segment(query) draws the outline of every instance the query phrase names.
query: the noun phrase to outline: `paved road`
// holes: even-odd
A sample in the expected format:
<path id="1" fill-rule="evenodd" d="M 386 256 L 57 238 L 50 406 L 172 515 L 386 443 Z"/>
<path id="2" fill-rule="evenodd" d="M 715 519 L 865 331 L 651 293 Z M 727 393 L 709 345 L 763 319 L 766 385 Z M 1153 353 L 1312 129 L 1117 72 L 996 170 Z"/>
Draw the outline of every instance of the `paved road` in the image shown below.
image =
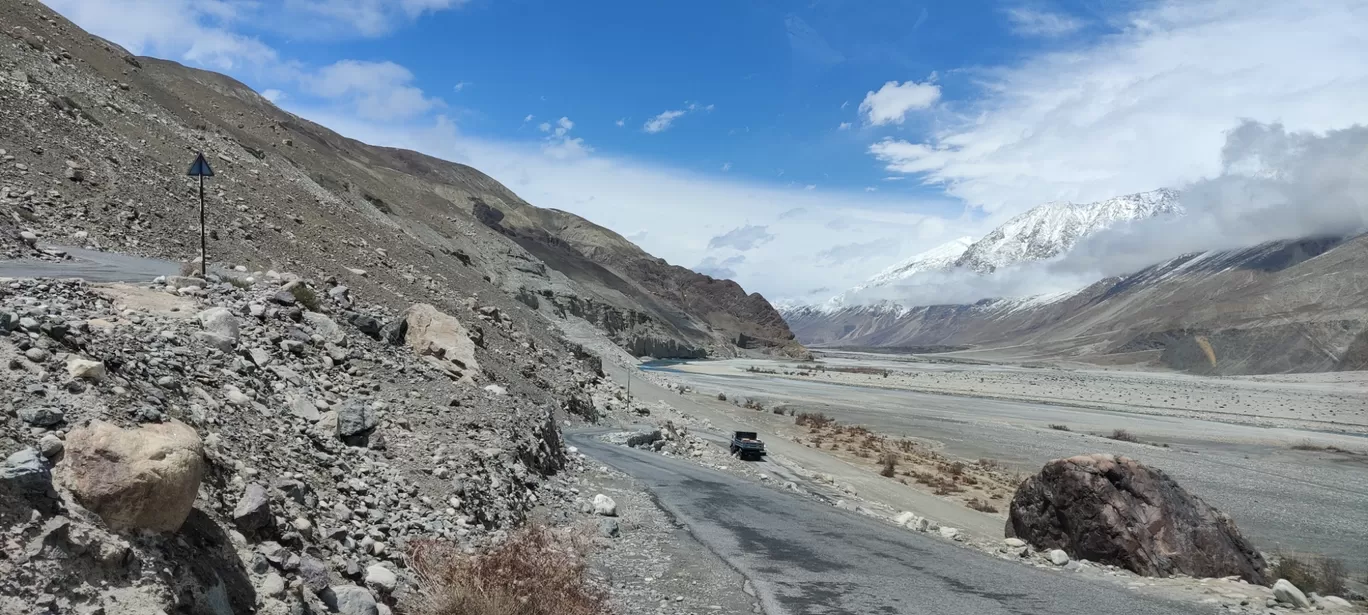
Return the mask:
<path id="1" fill-rule="evenodd" d="M 975 553 L 940 539 L 899 528 L 680 460 L 600 442 L 590 433 L 570 433 L 567 438 L 584 453 L 639 480 L 678 521 L 688 526 L 690 533 L 749 579 L 769 615 L 904 614 L 972 615 L 1109 614 L 1149 615 L 1214 612 L 1199 607 L 1142 597 L 1112 585 L 1076 578 L 1069 573 L 1045 571 Z"/>
<path id="2" fill-rule="evenodd" d="M 1142 415 L 1023 402 L 930 394 L 745 374 L 723 375 L 674 372 L 703 392 L 722 390 L 730 396 L 755 397 L 817 407 L 841 422 L 861 424 L 893 436 L 930 438 L 944 444 L 949 454 L 966 459 L 993 458 L 1032 472 L 1051 459 L 1098 451 L 1124 454 L 1165 471 L 1187 489 L 1233 517 L 1241 530 L 1266 552 L 1290 551 L 1323 554 L 1342 559 L 1359 579 L 1368 564 L 1368 486 L 1368 458 L 1290 450 L 1283 444 L 1319 435 L 1309 432 L 1214 422 L 1191 418 Z M 1172 444 L 1170 448 L 1124 443 L 1045 429 L 1047 423 L 1065 423 L 1080 431 L 1103 433 L 1123 427 L 1145 440 Z M 785 420 L 758 414 L 750 419 L 757 430 L 767 430 L 766 421 Z M 1356 436 L 1326 436 L 1335 438 L 1363 441 Z"/>
<path id="3" fill-rule="evenodd" d="M 62 246 L 43 246 L 59 248 L 71 256 L 71 260 L 55 262 L 20 259 L 0 261 L 0 277 L 17 278 L 81 278 L 91 282 L 146 282 L 163 275 L 176 275 L 179 270 L 179 264 L 170 261 L 132 256 L 108 252 L 102 252 Z"/>

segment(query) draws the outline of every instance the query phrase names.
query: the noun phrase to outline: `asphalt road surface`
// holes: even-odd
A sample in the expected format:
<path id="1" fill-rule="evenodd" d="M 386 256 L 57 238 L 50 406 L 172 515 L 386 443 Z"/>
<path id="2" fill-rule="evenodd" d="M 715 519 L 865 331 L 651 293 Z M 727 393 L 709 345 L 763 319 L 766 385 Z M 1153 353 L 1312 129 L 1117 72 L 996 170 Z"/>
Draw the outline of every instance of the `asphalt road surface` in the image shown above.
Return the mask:
<path id="1" fill-rule="evenodd" d="M 569 433 L 568 440 L 589 456 L 632 476 L 650 490 L 663 507 L 697 539 L 749 579 L 768 615 L 907 614 L 964 615 L 1118 614 L 1145 615 L 1216 612 L 1201 607 L 1143 597 L 1115 586 L 1073 577 L 1071 573 L 1046 571 L 976 553 L 948 542 L 753 483 L 681 460 L 600 442 L 592 432 Z"/>
<path id="2" fill-rule="evenodd" d="M 1233 517 L 1244 534 L 1266 553 L 1283 551 L 1322 554 L 1342 559 L 1358 579 L 1368 565 L 1368 482 L 1368 458 L 1293 450 L 1270 442 L 1297 442 L 1317 434 L 1295 430 L 1224 423 L 1185 417 L 1144 415 L 1019 401 L 995 400 L 786 379 L 754 374 L 722 375 L 675 372 L 702 392 L 721 390 L 733 397 L 750 397 L 796 404 L 803 410 L 809 405 L 844 423 L 860 424 L 895 437 L 921 437 L 943 443 L 946 453 L 964 459 L 992 458 L 1032 473 L 1050 459 L 1102 451 L 1123 454 L 1165 471 L 1186 489 Z M 1077 433 L 1045 429 L 1052 422 L 1097 434 L 1123 427 L 1148 442 L 1168 442 L 1169 448 L 1084 437 Z M 750 418 L 755 430 L 767 432 L 766 421 L 793 420 L 759 414 Z M 1329 436 L 1362 441 L 1361 436 Z"/>
<path id="3" fill-rule="evenodd" d="M 70 260 L 55 262 L 22 259 L 0 261 L 0 277 L 19 278 L 80 278 L 90 282 L 146 282 L 163 275 L 176 275 L 180 269 L 176 262 L 61 246 L 43 246 L 59 248 L 71 256 Z"/>

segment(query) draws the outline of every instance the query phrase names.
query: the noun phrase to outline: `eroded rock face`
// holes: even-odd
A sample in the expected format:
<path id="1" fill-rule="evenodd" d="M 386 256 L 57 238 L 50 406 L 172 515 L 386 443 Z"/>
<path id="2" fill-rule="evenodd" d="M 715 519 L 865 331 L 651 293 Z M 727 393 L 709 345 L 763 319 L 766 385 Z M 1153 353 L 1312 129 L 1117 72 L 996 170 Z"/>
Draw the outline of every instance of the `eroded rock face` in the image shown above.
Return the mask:
<path id="1" fill-rule="evenodd" d="M 1182 573 L 1197 577 L 1238 576 L 1252 583 L 1264 584 L 1266 564 L 1259 552 L 1241 535 L 1232 519 L 1189 493 L 1161 471 L 1147 467 L 1129 458 L 1098 453 L 1052 461 L 1018 488 L 1011 504 L 1005 535 L 1024 539 L 1038 549 L 1061 549 L 1072 557 L 1121 566 L 1140 574 L 1159 577 Z"/>
<path id="2" fill-rule="evenodd" d="M 87 427 L 73 430 L 66 440 L 65 455 L 59 474 L 62 484 L 68 488 L 78 502 L 101 517 L 114 530 L 143 529 L 158 531 L 178 530 L 192 509 L 203 472 L 203 445 L 197 433 L 185 424 L 174 421 L 125 430 L 106 422 L 95 420 Z"/>

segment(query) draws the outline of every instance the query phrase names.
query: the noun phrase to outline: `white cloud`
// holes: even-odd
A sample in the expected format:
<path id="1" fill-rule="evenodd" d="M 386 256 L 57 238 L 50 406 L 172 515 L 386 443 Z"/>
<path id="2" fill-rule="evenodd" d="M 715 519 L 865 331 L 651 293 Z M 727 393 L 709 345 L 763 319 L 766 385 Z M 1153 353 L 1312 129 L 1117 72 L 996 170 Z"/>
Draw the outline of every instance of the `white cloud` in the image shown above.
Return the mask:
<path id="1" fill-rule="evenodd" d="M 1029 36 L 1056 37 L 1073 33 L 1085 26 L 1082 20 L 1067 14 L 1023 6 L 1008 8 L 1005 12 L 1014 32 L 1020 35 Z"/>
<path id="2" fill-rule="evenodd" d="M 662 132 L 670 128 L 674 120 L 686 114 L 687 110 L 667 110 L 647 120 L 643 126 L 644 131 L 651 134 Z"/>
<path id="3" fill-rule="evenodd" d="M 740 251 L 749 251 L 774 239 L 774 235 L 768 232 L 768 226 L 746 225 L 732 229 L 725 233 L 711 238 L 708 244 L 708 249 L 731 248 Z"/>
<path id="4" fill-rule="evenodd" d="M 459 81 L 453 86 L 453 90 L 457 92 L 461 92 L 470 84 L 464 81 Z"/>
<path id="5" fill-rule="evenodd" d="M 732 168 L 732 163 L 728 161 L 729 162 L 724 162 L 722 166 L 721 165 L 721 170 L 724 172 L 729 172 Z"/>
<path id="6" fill-rule="evenodd" d="M 713 104 L 709 104 L 704 107 L 704 111 L 710 112 L 714 111 L 715 107 L 715 105 Z"/>
<path id="7" fill-rule="evenodd" d="M 846 100 L 848 101 L 845 101 L 841 104 L 840 109 L 843 110 L 847 108 L 849 104 L 850 101 Z"/>
<path id="8" fill-rule="evenodd" d="M 550 132 L 553 126 L 548 122 L 542 122 L 537 128 L 542 132 Z"/>
<path id="9" fill-rule="evenodd" d="M 287 94 L 277 89 L 266 89 L 260 93 L 262 97 L 273 103 L 278 103 L 288 98 Z"/>
<path id="10" fill-rule="evenodd" d="M 410 85 L 415 76 L 407 69 L 392 62 L 371 62 L 351 60 L 343 60 L 321 68 L 314 74 L 304 77 L 304 87 L 313 94 L 324 98 L 347 101 L 362 118 L 386 121 L 396 121 L 412 118 L 444 105 L 439 99 L 427 97 L 420 88 Z"/>
<path id="11" fill-rule="evenodd" d="M 584 157 L 595 150 L 589 146 L 581 138 L 569 136 L 569 132 L 574 128 L 574 122 L 563 116 L 555 123 L 554 130 L 549 122 L 541 125 L 542 132 L 551 132 L 543 146 L 543 152 L 549 156 L 558 159 L 570 159 Z"/>
<path id="12" fill-rule="evenodd" d="M 1360 0 L 1325 0 L 1314 3 L 1232 0 L 1171 0 L 1127 16 L 1128 28 L 1087 48 L 1041 55 L 1018 65 L 982 72 L 985 98 L 954 110 L 962 119 L 950 119 L 934 137 L 921 144 L 890 140 L 876 144 L 870 151 L 894 171 L 916 173 L 972 205 L 1006 216 L 1048 200 L 1063 199 L 1084 202 L 1166 186 L 1177 186 L 1219 173 L 1225 134 L 1245 118 L 1283 122 L 1290 131 L 1323 131 L 1363 122 L 1362 101 L 1368 98 L 1368 46 L 1360 26 L 1368 21 L 1368 4 Z"/>
<path id="13" fill-rule="evenodd" d="M 625 126 L 626 120 L 626 118 L 621 118 L 617 120 L 616 119 L 615 124 L 617 127 L 621 127 Z"/>
<path id="14" fill-rule="evenodd" d="M 848 130 L 853 127 L 851 122 L 841 122 L 838 126 L 838 130 Z"/>
<path id="15" fill-rule="evenodd" d="M 867 192 L 874 192 L 878 191 L 878 187 L 868 186 L 863 189 Z"/>
<path id="16" fill-rule="evenodd" d="M 465 4 L 467 0 L 283 0 L 282 9 L 296 19 L 307 20 L 311 28 L 304 30 L 294 29 L 290 32 L 297 35 L 357 35 L 372 37 L 388 34 L 401 25 L 427 14 L 455 8 Z"/>
<path id="17" fill-rule="evenodd" d="M 523 119 L 523 123 L 527 123 L 532 121 L 533 120 L 535 116 L 532 114 L 527 114 Z"/>
<path id="18" fill-rule="evenodd" d="M 815 190 L 817 186 L 814 184 L 808 184 L 804 186 L 804 190 L 809 190 L 807 191 Z"/>
<path id="19" fill-rule="evenodd" d="M 933 83 L 918 83 L 910 81 L 900 84 L 896 81 L 888 81 L 877 91 L 868 92 L 858 110 L 866 116 L 866 120 L 870 125 L 902 124 L 908 111 L 931 108 L 940 98 L 941 91 L 939 86 Z"/>
<path id="20" fill-rule="evenodd" d="M 234 33 L 223 24 L 242 18 L 237 5 L 189 0 L 43 0 L 46 5 L 91 32 L 125 47 L 132 53 L 177 59 L 192 64 L 222 71 L 273 70 L 279 68 L 280 60 L 275 50 L 255 38 Z"/>

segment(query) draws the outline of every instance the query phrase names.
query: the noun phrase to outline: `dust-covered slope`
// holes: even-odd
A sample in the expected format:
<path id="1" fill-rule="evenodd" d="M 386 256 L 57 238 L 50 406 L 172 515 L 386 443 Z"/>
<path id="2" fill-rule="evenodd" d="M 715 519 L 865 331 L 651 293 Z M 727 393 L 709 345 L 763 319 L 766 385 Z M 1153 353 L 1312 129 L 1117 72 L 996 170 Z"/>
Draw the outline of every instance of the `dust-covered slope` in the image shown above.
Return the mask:
<path id="1" fill-rule="evenodd" d="M 234 79 L 165 61 L 133 56 L 33 4 L 3 0 L 0 33 L 0 148 L 13 158 L 0 163 L 0 205 L 9 217 L 54 243 L 85 243 L 111 249 L 187 259 L 196 256 L 198 224 L 193 184 L 183 174 L 196 151 L 205 151 L 217 174 L 209 183 L 210 259 L 264 269 L 275 268 L 337 277 L 399 307 L 413 296 L 495 288 L 514 296 L 556 322 L 581 317 L 636 354 L 664 356 L 731 355 L 739 345 L 770 351 L 802 353 L 782 319 L 761 296 L 657 260 L 612 232 L 565 213 L 537 209 L 488 176 L 472 168 L 407 151 L 365 145 L 283 111 Z M 477 221 L 477 207 L 501 213 L 505 222 L 492 228 Z"/>

